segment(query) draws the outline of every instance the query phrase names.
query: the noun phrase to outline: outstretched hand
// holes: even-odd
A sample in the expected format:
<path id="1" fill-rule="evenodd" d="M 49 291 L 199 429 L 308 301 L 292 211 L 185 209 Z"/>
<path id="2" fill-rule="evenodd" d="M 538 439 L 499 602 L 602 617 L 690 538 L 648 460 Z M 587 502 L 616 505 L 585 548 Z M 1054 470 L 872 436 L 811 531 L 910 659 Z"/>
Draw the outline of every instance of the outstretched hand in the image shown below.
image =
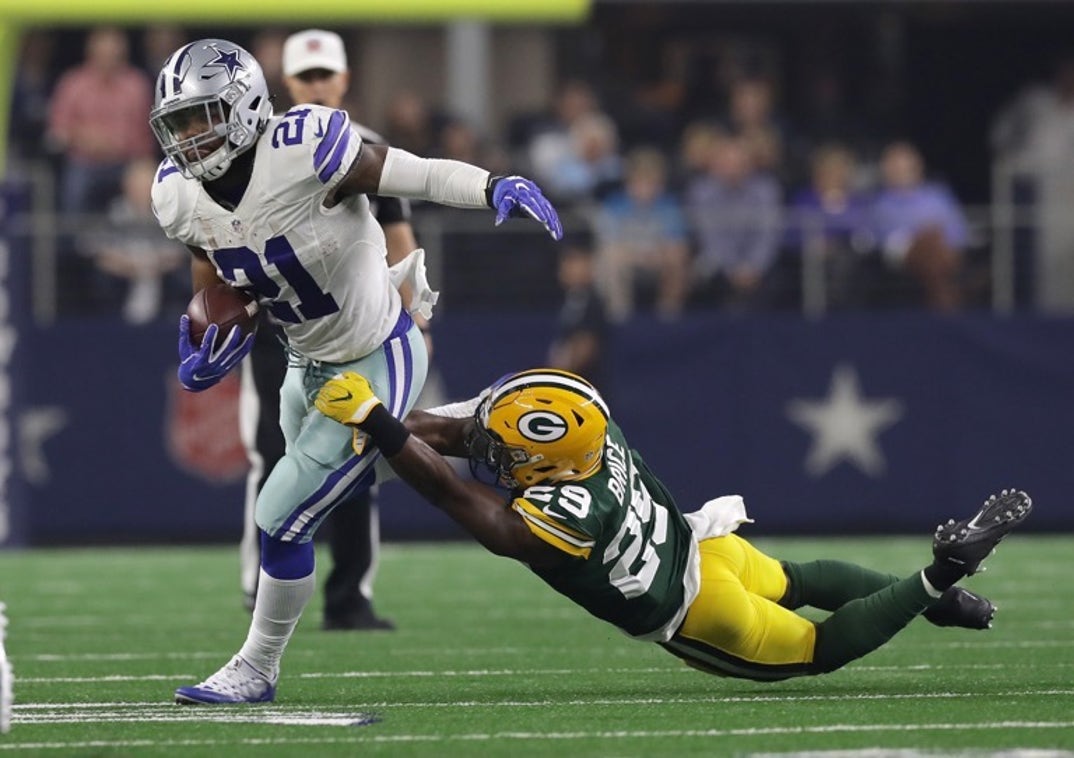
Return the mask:
<path id="1" fill-rule="evenodd" d="M 496 178 L 491 188 L 491 205 L 497 211 L 496 225 L 500 224 L 509 217 L 517 217 L 528 216 L 541 223 L 556 241 L 563 238 L 563 228 L 556 210 L 533 181 L 517 175 Z"/>
<path id="2" fill-rule="evenodd" d="M 190 318 L 184 313 L 180 318 L 178 347 L 180 360 L 178 371 L 178 378 L 185 390 L 199 392 L 215 385 L 251 351 L 255 334 L 251 333 L 244 336 L 238 326 L 234 326 L 220 345 L 216 345 L 218 326 L 211 323 L 204 333 L 200 347 L 195 347 L 190 339 Z"/>
<path id="3" fill-rule="evenodd" d="M 322 386 L 315 400 L 315 407 L 325 415 L 343 424 L 358 425 L 367 419 L 373 408 L 382 403 L 375 395 L 371 385 L 365 377 L 355 372 L 344 372 L 333 377 Z"/>

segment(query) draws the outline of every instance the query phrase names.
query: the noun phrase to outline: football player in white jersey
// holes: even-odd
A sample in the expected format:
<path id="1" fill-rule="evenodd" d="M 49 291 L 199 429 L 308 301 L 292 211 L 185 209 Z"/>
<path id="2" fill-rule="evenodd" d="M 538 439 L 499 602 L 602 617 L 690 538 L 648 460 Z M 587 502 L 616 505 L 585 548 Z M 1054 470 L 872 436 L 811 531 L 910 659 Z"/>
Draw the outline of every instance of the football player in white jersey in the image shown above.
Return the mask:
<path id="1" fill-rule="evenodd" d="M 273 466 L 284 454 L 285 444 L 279 423 L 279 393 L 287 363 L 279 327 L 263 312 L 250 355 L 243 361 L 240 400 L 240 427 L 251 464 L 247 482 L 243 534 L 240 544 L 241 582 L 246 608 L 253 609 L 260 566 L 260 539 L 255 517 L 256 498 Z M 334 508 L 317 534 L 328 544 L 331 565 L 324 583 L 323 630 L 393 630 L 393 622 L 374 613 L 373 590 L 379 547 L 379 522 L 375 496 L 376 488 L 356 492 Z M 338 34 L 320 29 L 307 29 L 288 36 L 282 47 L 283 82 L 292 104 L 308 103 L 340 109 L 349 84 L 350 74 L 344 42 Z M 374 216 L 384 232 L 389 266 L 399 262 L 418 247 L 410 221 L 410 206 L 406 198 L 369 197 Z M 366 143 L 385 143 L 381 136 L 359 123 L 351 124 Z"/>
<path id="2" fill-rule="evenodd" d="M 165 233 L 191 249 L 193 290 L 221 281 L 252 293 L 282 326 L 288 341 L 289 365 L 281 392 L 281 423 L 287 450 L 264 484 L 255 507 L 262 545 L 257 597 L 247 638 L 232 660 L 201 683 L 176 689 L 176 702 L 214 704 L 273 701 L 283 652 L 315 587 L 312 536 L 329 511 L 346 496 L 372 485 L 378 450 L 316 411 L 312 400 L 327 378 L 350 369 L 368 377 L 391 411 L 401 417 L 411 408 L 426 378 L 426 345 L 409 312 L 434 302 L 421 266 L 403 261 L 414 293 L 405 308 L 386 263 L 384 234 L 370 211 L 368 194 L 421 199 L 464 208 L 493 208 L 497 224 L 511 216 L 528 216 L 541 223 L 556 240 L 563 236 L 556 211 L 532 181 L 519 176 L 493 177 L 483 169 L 457 161 L 425 159 L 395 148 L 364 143 L 344 111 L 304 104 L 275 117 L 261 66 L 244 48 L 223 39 L 204 39 L 183 46 L 165 61 L 156 84 L 150 124 L 165 153 L 153 190 L 153 208 Z M 234 329 L 222 336 L 210 325 L 200 345 L 191 344 L 189 319 L 183 314 L 179 324 L 180 383 L 191 392 L 211 388 L 250 351 L 253 337 Z"/>

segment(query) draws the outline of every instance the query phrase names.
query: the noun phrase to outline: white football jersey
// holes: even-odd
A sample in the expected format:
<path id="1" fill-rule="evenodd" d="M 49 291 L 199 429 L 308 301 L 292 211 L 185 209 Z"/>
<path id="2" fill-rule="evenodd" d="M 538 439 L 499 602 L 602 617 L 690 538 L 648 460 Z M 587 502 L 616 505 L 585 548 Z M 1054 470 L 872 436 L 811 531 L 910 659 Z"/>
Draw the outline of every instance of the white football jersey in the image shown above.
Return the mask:
<path id="1" fill-rule="evenodd" d="M 384 236 L 365 196 L 349 197 L 330 209 L 323 206 L 325 195 L 340 182 L 362 148 L 362 140 L 345 111 L 307 104 L 272 118 L 258 141 L 250 182 L 238 206 L 231 212 L 212 200 L 197 180 L 184 178 L 168 159 L 160 165 L 152 193 L 154 213 L 167 236 L 206 251 L 221 278 L 254 294 L 283 326 L 292 349 L 312 359 L 329 362 L 348 362 L 374 351 L 390 334 L 400 315 L 400 296 L 389 280 Z"/>

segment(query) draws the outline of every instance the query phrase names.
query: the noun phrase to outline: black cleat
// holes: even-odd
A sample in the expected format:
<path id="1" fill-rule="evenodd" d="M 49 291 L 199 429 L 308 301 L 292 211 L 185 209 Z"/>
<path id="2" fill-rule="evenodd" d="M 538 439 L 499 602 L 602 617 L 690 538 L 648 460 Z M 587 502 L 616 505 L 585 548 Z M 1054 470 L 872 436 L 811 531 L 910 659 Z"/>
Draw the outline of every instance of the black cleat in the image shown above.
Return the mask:
<path id="1" fill-rule="evenodd" d="M 972 575 L 978 571 L 982 562 L 988 557 L 999 542 L 1028 516 L 1032 509 L 1032 501 L 1026 493 L 1011 489 L 990 497 L 976 514 L 969 519 L 957 522 L 952 519 L 937 527 L 932 544 L 935 563 L 957 569 L 966 575 Z"/>
<path id="2" fill-rule="evenodd" d="M 933 625 L 941 627 L 956 627 L 981 630 L 990 628 L 997 608 L 988 599 L 957 586 L 953 586 L 943 593 L 940 599 L 921 615 Z"/>

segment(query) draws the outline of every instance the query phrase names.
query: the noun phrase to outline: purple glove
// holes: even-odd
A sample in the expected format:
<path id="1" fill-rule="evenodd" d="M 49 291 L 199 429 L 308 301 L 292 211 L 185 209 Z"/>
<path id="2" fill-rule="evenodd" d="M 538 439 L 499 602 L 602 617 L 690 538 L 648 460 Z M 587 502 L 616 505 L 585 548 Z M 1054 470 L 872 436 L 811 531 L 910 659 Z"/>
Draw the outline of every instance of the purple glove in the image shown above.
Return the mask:
<path id="1" fill-rule="evenodd" d="M 179 356 L 181 362 L 178 369 L 178 377 L 185 390 L 199 392 L 215 385 L 252 349 L 254 334 L 250 333 L 244 337 L 238 326 L 233 327 L 222 344 L 213 350 L 218 330 L 217 324 L 210 324 L 204 334 L 200 348 L 195 348 L 190 339 L 190 321 L 188 315 L 184 314 L 180 317 Z"/>
<path id="2" fill-rule="evenodd" d="M 503 177 L 494 177 L 490 182 L 490 204 L 497 212 L 496 225 L 500 224 L 509 217 L 521 217 L 526 214 L 541 223 L 555 240 L 562 240 L 563 230 L 558 214 L 550 202 L 546 199 L 537 185 L 530 180 L 520 176 L 514 175 Z"/>

